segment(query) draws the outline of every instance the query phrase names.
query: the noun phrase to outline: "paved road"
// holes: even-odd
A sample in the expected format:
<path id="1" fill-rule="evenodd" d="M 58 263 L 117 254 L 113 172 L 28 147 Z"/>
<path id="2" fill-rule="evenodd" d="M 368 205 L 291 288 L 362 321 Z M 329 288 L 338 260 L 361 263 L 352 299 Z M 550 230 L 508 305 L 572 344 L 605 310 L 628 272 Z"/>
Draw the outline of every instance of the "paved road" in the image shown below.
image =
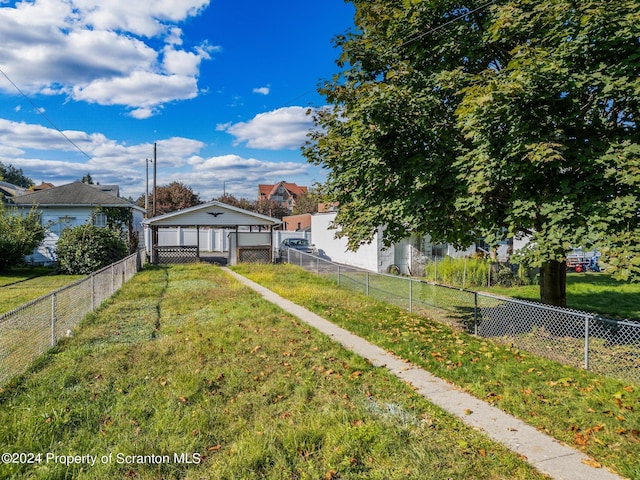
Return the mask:
<path id="1" fill-rule="evenodd" d="M 374 365 L 386 368 L 399 378 L 412 384 L 418 392 L 431 402 L 458 417 L 467 425 L 482 430 L 487 436 L 526 458 L 528 462 L 542 472 L 557 480 L 619 480 L 623 478 L 603 468 L 595 468 L 585 463 L 590 461 L 588 456 L 540 432 L 533 427 L 474 397 L 456 388 L 426 371 L 399 358 L 311 312 L 281 297 L 269 290 L 225 268 L 228 273 L 259 293 L 266 299 L 337 341 L 345 347 L 370 361 Z"/>

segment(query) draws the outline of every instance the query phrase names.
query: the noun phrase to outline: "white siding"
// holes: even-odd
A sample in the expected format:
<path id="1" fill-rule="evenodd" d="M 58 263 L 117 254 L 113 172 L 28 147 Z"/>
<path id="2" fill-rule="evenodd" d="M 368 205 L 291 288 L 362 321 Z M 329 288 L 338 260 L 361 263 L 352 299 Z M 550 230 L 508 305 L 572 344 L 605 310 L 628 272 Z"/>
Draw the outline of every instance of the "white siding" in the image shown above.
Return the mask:
<path id="1" fill-rule="evenodd" d="M 335 262 L 346 264 L 378 272 L 385 272 L 393 260 L 393 250 L 384 248 L 382 244 L 382 232 L 380 228 L 370 244 L 361 246 L 356 252 L 347 250 L 347 238 L 335 239 L 336 230 L 328 228 L 336 217 L 336 213 L 332 212 L 312 215 L 312 242 L 316 247 L 320 256 Z"/>

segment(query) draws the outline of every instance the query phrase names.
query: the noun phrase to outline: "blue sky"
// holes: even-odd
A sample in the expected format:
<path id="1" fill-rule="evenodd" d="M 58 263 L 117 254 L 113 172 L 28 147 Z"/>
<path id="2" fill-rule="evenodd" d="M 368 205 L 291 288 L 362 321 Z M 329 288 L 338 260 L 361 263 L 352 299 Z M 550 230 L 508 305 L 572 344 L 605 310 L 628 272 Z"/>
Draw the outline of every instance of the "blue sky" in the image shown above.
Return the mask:
<path id="1" fill-rule="evenodd" d="M 0 0 L 0 162 L 20 168 L 37 183 L 45 181 L 60 185 L 79 179 L 88 172 L 97 183 L 120 185 L 122 195 L 136 198 L 145 192 L 145 159 L 153 156 L 153 142 L 157 142 L 158 186 L 177 180 L 189 186 L 206 202 L 224 192 L 255 200 L 258 183 L 273 183 L 284 180 L 310 186 L 325 179 L 325 171 L 307 163 L 299 150 L 312 123 L 305 110 L 325 104 L 316 89 L 321 80 L 330 78 L 339 70 L 335 63 L 340 53 L 330 40 L 353 26 L 354 6 L 341 0 L 302 2 L 298 0 L 259 1 L 217 0 L 37 0 L 20 2 Z"/>

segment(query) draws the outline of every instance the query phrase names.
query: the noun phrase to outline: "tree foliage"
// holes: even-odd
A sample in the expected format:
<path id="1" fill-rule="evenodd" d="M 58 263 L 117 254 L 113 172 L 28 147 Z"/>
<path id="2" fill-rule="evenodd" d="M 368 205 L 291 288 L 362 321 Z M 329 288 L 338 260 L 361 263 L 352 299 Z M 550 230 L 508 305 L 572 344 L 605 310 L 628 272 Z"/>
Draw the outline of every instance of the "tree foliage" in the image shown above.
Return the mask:
<path id="1" fill-rule="evenodd" d="M 93 185 L 94 183 L 90 173 L 88 173 L 82 177 L 81 182 L 87 184 Z"/>
<path id="2" fill-rule="evenodd" d="M 12 266 L 17 265 L 22 262 L 25 256 L 31 253 L 34 249 L 38 247 L 43 240 L 45 235 L 45 228 L 41 224 L 39 213 L 33 208 L 25 216 L 14 210 L 8 210 L 1 201 L 0 204 L 0 271 Z"/>
<path id="3" fill-rule="evenodd" d="M 118 232 L 109 228 L 97 227 L 90 224 L 86 224 L 63 230 L 57 243 L 56 252 L 59 269 L 66 273 L 87 275 L 126 257 L 128 252 L 126 244 Z"/>
<path id="4" fill-rule="evenodd" d="M 213 200 L 240 208 L 252 212 L 280 219 L 289 214 L 288 210 L 278 202 L 271 200 L 250 200 L 246 198 L 237 199 L 234 195 L 226 194 L 219 197 L 213 199 Z"/>
<path id="5" fill-rule="evenodd" d="M 161 215 L 193 206 L 198 205 L 202 203 L 198 194 L 194 193 L 191 187 L 187 186 L 180 182 L 175 181 L 165 186 L 160 186 L 156 188 L 156 215 Z M 155 196 L 151 193 L 148 200 L 150 213 L 152 215 L 151 211 Z M 136 203 L 140 206 L 145 207 L 144 194 L 138 198 Z"/>
<path id="6" fill-rule="evenodd" d="M 25 176 L 22 169 L 18 169 L 11 165 L 5 165 L 0 161 L 0 180 L 4 181 L 8 183 L 26 188 L 31 188 L 34 184 L 33 180 L 30 178 Z"/>
<path id="7" fill-rule="evenodd" d="M 308 213 L 313 214 L 318 212 L 318 204 L 326 201 L 326 196 L 322 184 L 316 183 L 309 189 L 308 193 L 299 196 L 296 200 L 292 214 L 295 215 Z"/>
<path id="8" fill-rule="evenodd" d="M 98 206 L 94 214 L 102 213 L 105 214 L 106 220 L 106 227 L 119 234 L 127 246 L 129 253 L 135 252 L 139 244 L 139 239 L 134 229 L 133 220 L 133 212 L 131 208 L 123 207 L 108 207 Z"/>
<path id="9" fill-rule="evenodd" d="M 640 6 L 635 0 L 503 0 L 482 8 L 483 1 L 433 0 L 393 2 L 354 0 L 357 30 L 336 39 L 342 53 L 338 64 L 343 70 L 321 89 L 333 107 L 316 113 L 317 130 L 304 151 L 309 160 L 328 169 L 327 194 L 341 205 L 336 219 L 352 249 L 370 240 L 378 225 L 386 225 L 385 240 L 389 244 L 411 234 L 430 234 L 433 240 L 465 247 L 481 236 L 492 244 L 505 236 L 531 235 L 532 241 L 525 257 L 529 264 L 542 268 L 541 297 L 549 303 L 564 304 L 564 262 L 570 247 L 597 245 L 606 250 L 620 277 L 639 277 L 639 159 L 640 66 L 638 21 Z"/>

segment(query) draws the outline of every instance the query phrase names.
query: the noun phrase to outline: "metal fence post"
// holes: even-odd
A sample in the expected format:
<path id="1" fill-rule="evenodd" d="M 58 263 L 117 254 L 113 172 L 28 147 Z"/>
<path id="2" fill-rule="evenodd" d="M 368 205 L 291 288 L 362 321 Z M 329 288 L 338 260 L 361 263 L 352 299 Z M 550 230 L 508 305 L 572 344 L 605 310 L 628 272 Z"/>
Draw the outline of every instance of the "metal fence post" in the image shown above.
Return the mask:
<path id="1" fill-rule="evenodd" d="M 365 291 L 366 295 L 369 295 L 369 271 L 365 272 Z"/>
<path id="2" fill-rule="evenodd" d="M 56 295 L 54 292 L 51 296 L 52 301 L 51 302 L 51 345 L 52 347 L 56 346 L 57 342 L 56 335 Z"/>
<path id="3" fill-rule="evenodd" d="M 337 281 L 339 287 L 340 285 L 340 266 L 338 263 L 337 268 L 338 266 L 338 270 Z"/>
<path id="4" fill-rule="evenodd" d="M 92 273 L 90 278 L 91 294 L 91 310 L 95 312 L 95 275 L 96 274 Z"/>
<path id="5" fill-rule="evenodd" d="M 473 293 L 474 297 L 474 335 L 478 336 L 478 293 L 474 291 Z"/>
<path id="6" fill-rule="evenodd" d="M 585 332 L 584 337 L 585 341 L 584 346 L 584 366 L 585 370 L 589 370 L 589 347 L 590 325 L 590 316 L 585 316 Z"/>
<path id="7" fill-rule="evenodd" d="M 413 292 L 412 294 L 413 288 L 413 280 L 411 279 L 409 279 L 409 311 L 411 314 L 412 310 L 412 298 Z"/>

